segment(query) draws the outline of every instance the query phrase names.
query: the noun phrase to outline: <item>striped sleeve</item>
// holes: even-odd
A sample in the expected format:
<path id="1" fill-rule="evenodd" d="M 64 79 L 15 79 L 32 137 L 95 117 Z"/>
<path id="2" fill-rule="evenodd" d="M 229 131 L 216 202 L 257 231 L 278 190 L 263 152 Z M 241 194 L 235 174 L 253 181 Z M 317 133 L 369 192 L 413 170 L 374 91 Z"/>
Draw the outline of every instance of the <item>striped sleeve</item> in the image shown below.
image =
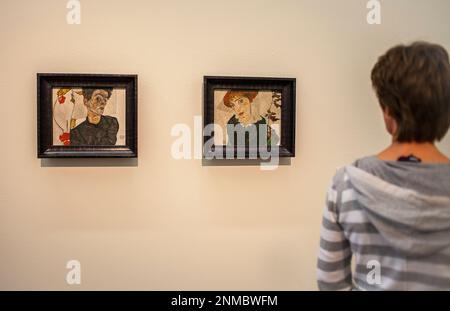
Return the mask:
<path id="1" fill-rule="evenodd" d="M 352 256 L 349 242 L 346 238 L 343 230 L 338 221 L 337 211 L 338 199 L 338 191 L 332 186 L 328 191 L 323 217 L 321 232 L 319 253 L 317 267 L 317 276 L 318 286 L 320 290 L 336 291 L 337 290 L 352 290 L 352 284 L 351 261 Z"/>

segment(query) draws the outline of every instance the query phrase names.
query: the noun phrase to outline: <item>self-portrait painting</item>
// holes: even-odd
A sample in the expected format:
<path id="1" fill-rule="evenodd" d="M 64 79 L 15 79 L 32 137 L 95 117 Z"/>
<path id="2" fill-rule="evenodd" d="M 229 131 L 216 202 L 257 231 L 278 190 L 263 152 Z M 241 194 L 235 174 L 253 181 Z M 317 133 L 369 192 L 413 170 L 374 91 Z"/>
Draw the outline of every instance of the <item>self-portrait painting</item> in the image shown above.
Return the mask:
<path id="1" fill-rule="evenodd" d="M 84 75 L 38 74 L 38 157 L 135 157 L 137 153 L 137 77 L 122 75 Z"/>
<path id="2" fill-rule="evenodd" d="M 126 126 L 125 113 L 125 89 L 115 88 L 97 88 L 53 88 L 53 145 L 76 146 L 112 146 L 125 144 L 125 130 Z"/>
<path id="3" fill-rule="evenodd" d="M 275 148 L 280 151 L 279 156 L 294 157 L 295 131 L 295 79 L 271 78 L 223 77 L 204 77 L 204 157 L 211 158 L 209 152 L 219 152 L 236 154 L 239 150 L 248 155 L 253 151 L 257 154 L 262 150 Z M 212 140 L 213 144 L 209 150 Z"/>

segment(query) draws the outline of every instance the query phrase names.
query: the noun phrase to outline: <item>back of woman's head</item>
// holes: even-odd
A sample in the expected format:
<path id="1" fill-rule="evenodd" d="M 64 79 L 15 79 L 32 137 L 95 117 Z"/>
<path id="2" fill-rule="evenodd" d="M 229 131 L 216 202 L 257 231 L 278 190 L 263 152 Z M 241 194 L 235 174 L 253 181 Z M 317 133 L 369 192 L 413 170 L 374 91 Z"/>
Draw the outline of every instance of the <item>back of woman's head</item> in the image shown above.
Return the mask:
<path id="1" fill-rule="evenodd" d="M 382 108 L 387 110 L 389 114 L 397 123 L 397 131 L 394 135 L 394 139 L 398 142 L 432 142 L 441 140 L 446 134 L 450 126 L 450 71 L 449 56 L 446 50 L 441 46 L 424 42 L 417 42 L 407 46 L 401 45 L 392 48 L 379 58 L 372 71 L 372 83 Z"/>

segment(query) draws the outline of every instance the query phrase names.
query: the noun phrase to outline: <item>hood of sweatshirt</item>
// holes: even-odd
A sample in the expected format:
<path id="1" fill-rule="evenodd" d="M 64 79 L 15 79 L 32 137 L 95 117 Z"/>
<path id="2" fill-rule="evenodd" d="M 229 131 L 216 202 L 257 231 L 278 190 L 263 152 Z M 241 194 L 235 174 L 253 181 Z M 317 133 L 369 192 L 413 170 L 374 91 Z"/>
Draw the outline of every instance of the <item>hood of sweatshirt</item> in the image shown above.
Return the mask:
<path id="1" fill-rule="evenodd" d="M 388 162 L 372 159 L 371 169 L 367 170 L 351 165 L 347 166 L 345 170 L 350 182 L 356 193 L 356 199 L 367 213 L 370 222 L 390 245 L 407 256 L 415 257 L 432 255 L 450 246 L 450 165 L 431 165 L 416 163 Z M 406 178 L 404 182 L 400 181 L 402 176 Z M 379 172 L 376 176 L 370 171 Z"/>

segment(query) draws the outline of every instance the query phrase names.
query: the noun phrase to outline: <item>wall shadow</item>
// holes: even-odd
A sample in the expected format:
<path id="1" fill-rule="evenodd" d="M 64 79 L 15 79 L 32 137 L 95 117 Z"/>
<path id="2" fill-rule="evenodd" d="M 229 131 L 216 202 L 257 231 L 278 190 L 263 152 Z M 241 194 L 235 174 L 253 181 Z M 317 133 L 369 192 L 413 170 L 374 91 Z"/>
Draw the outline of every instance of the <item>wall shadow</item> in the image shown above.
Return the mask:
<path id="1" fill-rule="evenodd" d="M 264 163 L 270 163 L 270 161 L 258 159 L 213 159 L 209 160 L 205 159 L 202 159 L 202 166 L 208 167 L 209 166 L 260 166 Z M 290 166 L 291 164 L 291 158 L 279 158 L 278 165 L 281 166 Z"/>
<path id="2" fill-rule="evenodd" d="M 50 158 L 46 159 L 41 159 L 41 167 L 45 168 L 48 167 L 138 167 L 138 158 L 53 158 L 55 159 Z"/>

